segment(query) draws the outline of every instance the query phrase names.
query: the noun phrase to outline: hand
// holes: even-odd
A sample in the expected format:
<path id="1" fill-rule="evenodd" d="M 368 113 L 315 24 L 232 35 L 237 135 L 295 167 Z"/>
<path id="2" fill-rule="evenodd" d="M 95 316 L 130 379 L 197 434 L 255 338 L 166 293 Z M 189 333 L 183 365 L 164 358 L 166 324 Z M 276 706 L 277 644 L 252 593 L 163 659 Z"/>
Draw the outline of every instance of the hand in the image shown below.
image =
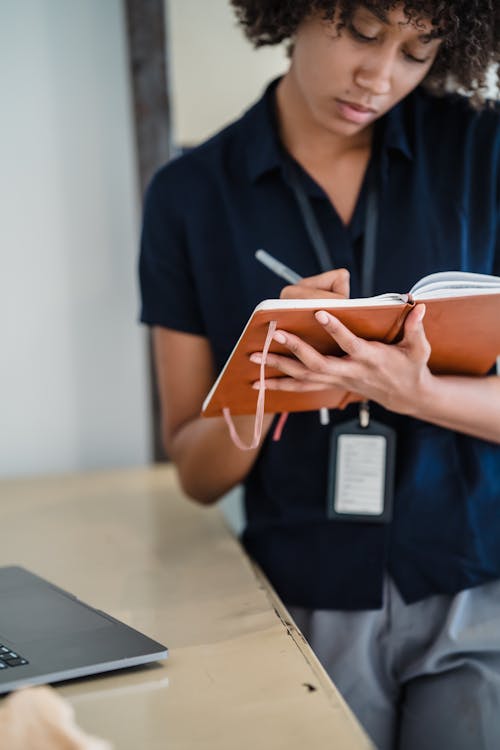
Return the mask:
<path id="1" fill-rule="evenodd" d="M 332 270 L 318 275 L 303 278 L 298 284 L 286 286 L 281 291 L 280 298 L 285 299 L 298 299 L 313 298 L 317 299 L 336 298 L 349 298 L 349 286 L 350 278 L 349 271 L 344 268 Z"/>
<path id="2" fill-rule="evenodd" d="M 408 315 L 405 322 L 403 339 L 397 344 L 391 345 L 366 340 L 356 336 L 332 315 L 324 311 L 316 312 L 316 318 L 347 355 L 343 357 L 323 355 L 294 334 L 283 331 L 276 331 L 274 339 L 289 349 L 293 357 L 268 353 L 266 364 L 281 371 L 287 377 L 269 378 L 264 383 L 269 390 L 306 391 L 337 387 L 358 393 L 367 399 L 375 401 L 390 410 L 405 414 L 417 414 L 419 397 L 423 394 L 432 376 L 427 366 L 431 348 L 426 337 L 422 321 L 425 313 L 425 306 L 419 303 Z M 250 358 L 253 362 L 260 363 L 261 353 L 255 353 Z M 254 382 L 253 387 L 258 388 L 259 384 Z"/>
<path id="3" fill-rule="evenodd" d="M 73 707 L 52 688 L 44 687 L 25 688 L 11 693 L 2 703 L 0 710 L 0 746 L 9 750 L 26 750 L 31 747 L 40 750 L 111 750 L 112 746 L 106 741 L 88 735 L 75 723 Z"/>

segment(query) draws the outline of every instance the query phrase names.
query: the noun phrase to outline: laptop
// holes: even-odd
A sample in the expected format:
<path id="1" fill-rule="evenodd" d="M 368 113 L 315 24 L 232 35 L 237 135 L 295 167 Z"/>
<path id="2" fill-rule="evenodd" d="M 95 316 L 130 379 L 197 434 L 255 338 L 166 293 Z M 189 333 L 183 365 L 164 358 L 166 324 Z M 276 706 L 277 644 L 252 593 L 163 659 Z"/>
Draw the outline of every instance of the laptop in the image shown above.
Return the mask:
<path id="1" fill-rule="evenodd" d="M 166 658 L 169 651 L 166 647 L 101 611 L 95 609 L 44 579 L 19 566 L 0 567 L 0 695 L 23 686 L 56 682 L 139 665 Z"/>

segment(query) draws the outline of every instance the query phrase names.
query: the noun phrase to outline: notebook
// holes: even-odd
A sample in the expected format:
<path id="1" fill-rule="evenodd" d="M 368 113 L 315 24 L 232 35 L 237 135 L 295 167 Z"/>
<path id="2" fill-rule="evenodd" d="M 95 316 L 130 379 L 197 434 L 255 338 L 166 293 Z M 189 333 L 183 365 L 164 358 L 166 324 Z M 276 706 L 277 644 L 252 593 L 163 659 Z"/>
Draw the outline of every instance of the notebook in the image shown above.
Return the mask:
<path id="1" fill-rule="evenodd" d="M 402 338 L 405 318 L 416 302 L 424 302 L 427 308 L 424 320 L 425 331 L 432 349 L 429 365 L 434 373 L 484 375 L 490 370 L 500 352 L 500 277 L 456 271 L 447 271 L 429 275 L 419 280 L 407 293 L 388 293 L 369 298 L 345 299 L 264 300 L 254 310 L 224 367 L 203 403 L 202 416 L 220 416 L 226 408 L 233 414 L 256 414 L 258 392 L 251 385 L 259 379 L 260 366 L 249 361 L 249 354 L 262 351 L 271 321 L 276 321 L 278 328 L 295 333 L 323 353 L 341 356 L 343 353 L 314 317 L 315 311 L 328 310 L 359 337 L 393 344 Z M 338 388 L 330 388 L 318 391 L 299 392 L 269 391 L 265 392 L 265 411 L 269 413 L 289 412 L 342 407 L 352 401 L 361 400 L 361 396 Z M 289 355 L 287 348 L 272 340 L 269 351 Z M 280 372 L 266 366 L 266 377 L 280 377 Z"/>
<path id="2" fill-rule="evenodd" d="M 0 694 L 25 686 L 56 682 L 139 665 L 166 658 L 169 651 L 166 647 L 108 615 L 84 603 L 71 594 L 20 566 L 0 567 Z"/>

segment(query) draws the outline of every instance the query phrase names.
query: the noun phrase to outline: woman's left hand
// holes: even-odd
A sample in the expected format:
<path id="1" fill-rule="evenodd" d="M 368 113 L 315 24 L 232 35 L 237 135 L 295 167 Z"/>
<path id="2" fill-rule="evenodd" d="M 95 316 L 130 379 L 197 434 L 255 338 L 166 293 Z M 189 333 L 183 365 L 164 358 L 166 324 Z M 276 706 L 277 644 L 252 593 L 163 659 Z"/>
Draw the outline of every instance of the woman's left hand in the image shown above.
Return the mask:
<path id="1" fill-rule="evenodd" d="M 432 376 L 427 365 L 431 350 L 422 325 L 426 307 L 419 303 L 408 315 L 405 322 L 403 339 L 399 343 L 391 345 L 366 340 L 355 335 L 332 315 L 324 311 L 316 312 L 316 318 L 346 354 L 342 357 L 322 354 L 294 334 L 280 330 L 275 332 L 274 339 L 289 349 L 293 357 L 268 353 L 266 364 L 281 371 L 285 376 L 265 379 L 266 389 L 298 392 L 338 387 L 357 393 L 393 411 L 405 414 L 417 414 L 419 399 L 423 395 Z M 261 353 L 255 353 L 249 358 L 256 363 L 260 363 Z M 259 388 L 259 382 L 253 384 L 254 388 Z"/>

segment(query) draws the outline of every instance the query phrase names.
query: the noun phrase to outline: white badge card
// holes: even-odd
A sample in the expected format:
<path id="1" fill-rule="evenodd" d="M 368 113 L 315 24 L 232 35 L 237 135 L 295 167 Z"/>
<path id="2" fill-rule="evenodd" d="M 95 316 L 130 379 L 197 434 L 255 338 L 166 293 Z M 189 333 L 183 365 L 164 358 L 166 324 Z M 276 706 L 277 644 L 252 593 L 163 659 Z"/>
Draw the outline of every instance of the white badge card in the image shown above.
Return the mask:
<path id="1" fill-rule="evenodd" d="M 337 426 L 332 430 L 329 460 L 327 509 L 329 518 L 333 520 L 387 522 L 391 520 L 392 514 L 393 482 L 395 455 L 395 432 L 385 425 L 372 421 L 363 428 L 357 419 Z"/>

